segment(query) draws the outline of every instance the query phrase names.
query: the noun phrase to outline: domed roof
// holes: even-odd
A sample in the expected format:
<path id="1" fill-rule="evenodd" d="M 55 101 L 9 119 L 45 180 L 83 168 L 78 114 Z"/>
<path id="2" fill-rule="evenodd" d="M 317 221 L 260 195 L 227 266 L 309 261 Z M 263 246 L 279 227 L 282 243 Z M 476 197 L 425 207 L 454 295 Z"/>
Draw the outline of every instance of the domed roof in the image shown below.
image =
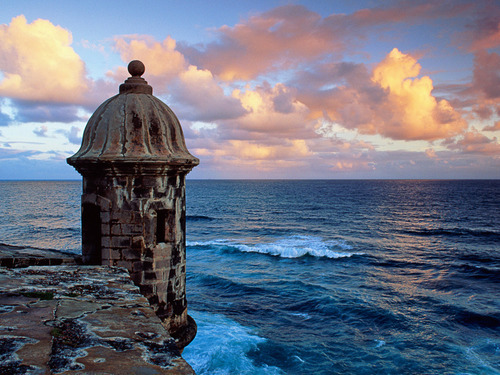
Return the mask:
<path id="1" fill-rule="evenodd" d="M 112 164 L 116 166 L 126 165 L 135 167 L 141 164 L 176 167 L 190 169 L 199 164 L 199 160 L 190 154 L 186 147 L 182 129 L 178 119 L 171 109 L 164 103 L 152 95 L 152 87 L 140 76 L 144 73 L 145 68 L 141 61 L 134 60 L 129 64 L 128 69 L 132 77 L 128 78 L 120 87 L 119 94 L 109 99 L 99 106 L 87 123 L 84 133 L 81 148 L 76 154 L 68 158 L 67 162 L 78 170 L 90 170 L 93 164 L 97 169 L 99 164 Z"/>

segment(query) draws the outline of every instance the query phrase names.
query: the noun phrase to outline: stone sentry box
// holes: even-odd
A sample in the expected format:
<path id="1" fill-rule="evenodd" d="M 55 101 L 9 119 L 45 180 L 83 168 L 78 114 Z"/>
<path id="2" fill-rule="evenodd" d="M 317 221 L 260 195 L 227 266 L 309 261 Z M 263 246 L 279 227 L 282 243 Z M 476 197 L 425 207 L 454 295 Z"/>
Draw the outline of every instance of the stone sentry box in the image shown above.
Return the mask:
<path id="1" fill-rule="evenodd" d="M 177 117 L 167 105 L 152 95 L 152 87 L 141 77 L 146 70 L 142 62 L 134 60 L 127 66 L 131 76 L 119 87 L 119 94 L 105 101 L 90 118 L 85 129 L 80 150 L 67 160 L 83 177 L 82 212 L 82 253 L 84 263 L 120 266 L 128 269 L 132 279 L 149 301 L 165 327 L 174 338 L 181 349 L 191 341 L 196 333 L 196 324 L 187 314 L 187 307 L 185 281 L 186 277 L 185 222 L 185 176 L 200 162 L 186 148 L 183 132 Z"/>

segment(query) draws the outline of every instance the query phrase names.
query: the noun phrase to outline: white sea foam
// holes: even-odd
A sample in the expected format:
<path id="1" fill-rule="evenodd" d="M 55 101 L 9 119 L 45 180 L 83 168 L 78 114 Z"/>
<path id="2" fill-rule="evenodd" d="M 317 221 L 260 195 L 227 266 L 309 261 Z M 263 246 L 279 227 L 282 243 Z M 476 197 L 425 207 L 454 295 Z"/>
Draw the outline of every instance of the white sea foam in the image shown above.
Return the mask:
<path id="1" fill-rule="evenodd" d="M 221 315 L 216 314 L 212 314 L 190 310 L 189 314 L 194 318 L 198 326 L 197 334 L 195 339 L 190 345 L 186 347 L 183 353 L 183 357 L 193 368 L 198 375 L 260 374 L 272 375 L 277 374 L 284 374 L 279 368 L 271 366 L 256 366 L 246 354 L 253 349 L 255 349 L 259 343 L 265 342 L 265 339 L 257 335 L 249 328 L 242 326 L 231 320 Z"/>
<path id="2" fill-rule="evenodd" d="M 305 313 L 290 313 L 290 315 L 291 315 L 303 318 L 305 320 L 311 319 L 311 316 L 309 314 Z"/>
<path id="3" fill-rule="evenodd" d="M 375 339 L 377 340 L 373 340 L 377 343 L 376 344 L 375 348 L 378 348 L 383 346 L 387 343 L 383 340 Z"/>
<path id="4" fill-rule="evenodd" d="M 332 259 L 350 257 L 354 255 L 362 255 L 365 253 L 353 252 L 348 252 L 353 248 L 342 240 L 331 240 L 325 241 L 319 237 L 300 235 L 295 235 L 277 239 L 273 242 L 245 243 L 239 241 L 222 239 L 202 242 L 188 242 L 187 246 L 203 246 L 226 247 L 231 247 L 244 252 L 252 252 L 256 253 L 267 254 L 284 258 L 299 258 L 307 255 L 315 257 L 324 257 Z"/>
<path id="5" fill-rule="evenodd" d="M 296 355 L 293 357 L 295 358 L 301 362 L 301 363 L 305 363 L 305 361 L 298 356 Z"/>

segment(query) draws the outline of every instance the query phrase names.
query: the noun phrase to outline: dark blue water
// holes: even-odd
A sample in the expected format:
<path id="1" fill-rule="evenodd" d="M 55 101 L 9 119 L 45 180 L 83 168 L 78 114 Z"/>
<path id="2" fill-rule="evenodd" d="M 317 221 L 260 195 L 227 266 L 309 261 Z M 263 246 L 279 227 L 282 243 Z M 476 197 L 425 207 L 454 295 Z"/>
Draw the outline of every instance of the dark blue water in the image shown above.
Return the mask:
<path id="1" fill-rule="evenodd" d="M 198 336 L 183 355 L 200 374 L 500 374 L 500 185 L 498 181 L 187 181 L 188 295 L 190 314 L 199 322 Z M 72 182 L 0 182 L 0 242 L 73 251 L 79 250 L 79 204 L 80 184 Z"/>

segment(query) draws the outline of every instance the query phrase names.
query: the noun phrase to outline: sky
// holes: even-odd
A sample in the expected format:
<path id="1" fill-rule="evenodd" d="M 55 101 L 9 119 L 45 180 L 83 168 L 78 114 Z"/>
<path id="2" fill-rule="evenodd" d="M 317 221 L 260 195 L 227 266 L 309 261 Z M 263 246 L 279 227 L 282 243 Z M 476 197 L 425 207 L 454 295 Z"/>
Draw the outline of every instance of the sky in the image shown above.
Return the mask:
<path id="1" fill-rule="evenodd" d="M 0 179 L 78 179 L 82 178 L 65 160 L 79 149 L 83 131 L 90 116 L 103 101 L 117 94 L 119 85 L 129 76 L 126 67 L 131 60 L 140 59 L 146 66 L 144 77 L 153 88 L 153 93 L 175 112 L 182 125 L 188 148 L 201 162 L 187 177 L 205 179 L 476 179 L 500 178 L 500 2 L 487 0 L 371 1 L 334 0 L 172 1 L 51 1 L 3 0 L 0 13 Z"/>

